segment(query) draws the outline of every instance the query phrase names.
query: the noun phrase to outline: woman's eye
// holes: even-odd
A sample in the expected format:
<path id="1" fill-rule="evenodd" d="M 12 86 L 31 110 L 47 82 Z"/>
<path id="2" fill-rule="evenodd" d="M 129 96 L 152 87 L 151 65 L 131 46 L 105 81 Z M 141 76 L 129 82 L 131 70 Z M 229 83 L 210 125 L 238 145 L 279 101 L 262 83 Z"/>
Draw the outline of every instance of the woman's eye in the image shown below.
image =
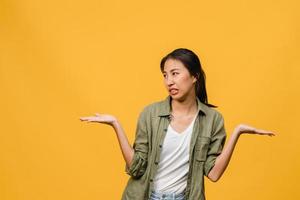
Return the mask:
<path id="1" fill-rule="evenodd" d="M 173 72 L 172 75 L 176 75 L 180 73 L 177 72 Z M 164 74 L 163 73 L 163 77 L 166 77 L 168 75 Z"/>

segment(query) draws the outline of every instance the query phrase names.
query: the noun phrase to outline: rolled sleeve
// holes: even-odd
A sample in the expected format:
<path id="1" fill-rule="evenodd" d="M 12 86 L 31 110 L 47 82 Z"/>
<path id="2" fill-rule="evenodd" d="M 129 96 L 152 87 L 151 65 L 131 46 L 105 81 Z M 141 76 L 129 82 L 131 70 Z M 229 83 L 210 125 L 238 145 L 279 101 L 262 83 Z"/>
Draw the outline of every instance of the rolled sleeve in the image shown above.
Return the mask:
<path id="1" fill-rule="evenodd" d="M 132 161 L 130 166 L 125 165 L 125 172 L 129 175 L 136 179 L 141 177 L 145 172 L 147 167 L 148 153 L 148 138 L 146 122 L 146 117 L 147 113 L 145 109 L 140 113 L 138 120 L 137 126 L 135 134 L 135 139 L 133 145 L 134 153 Z"/>
<path id="2" fill-rule="evenodd" d="M 216 159 L 221 153 L 223 149 L 226 139 L 226 132 L 224 124 L 224 119 L 222 115 L 223 114 L 217 113 L 217 117 L 215 123 L 214 122 L 214 127 L 212 131 L 212 136 L 211 140 L 207 154 L 207 158 L 204 164 L 204 172 L 205 176 L 208 176 L 209 173 L 215 164 Z"/>

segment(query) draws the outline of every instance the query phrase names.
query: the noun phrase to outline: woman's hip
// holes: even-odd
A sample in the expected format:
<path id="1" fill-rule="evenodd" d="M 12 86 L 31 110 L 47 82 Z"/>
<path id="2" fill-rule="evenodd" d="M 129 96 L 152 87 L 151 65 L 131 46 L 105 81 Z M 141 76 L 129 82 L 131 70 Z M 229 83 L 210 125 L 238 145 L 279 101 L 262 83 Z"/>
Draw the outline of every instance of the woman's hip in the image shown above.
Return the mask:
<path id="1" fill-rule="evenodd" d="M 150 199 L 148 200 L 184 200 L 185 198 L 185 189 L 184 191 L 178 194 L 174 193 L 165 193 L 153 191 L 151 191 Z"/>

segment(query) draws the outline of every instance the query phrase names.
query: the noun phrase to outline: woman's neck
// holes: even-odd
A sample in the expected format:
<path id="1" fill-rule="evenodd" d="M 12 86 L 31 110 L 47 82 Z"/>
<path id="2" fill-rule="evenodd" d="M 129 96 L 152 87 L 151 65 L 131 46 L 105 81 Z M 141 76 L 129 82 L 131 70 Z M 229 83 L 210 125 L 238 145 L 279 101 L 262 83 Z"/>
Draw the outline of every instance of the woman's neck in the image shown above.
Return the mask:
<path id="1" fill-rule="evenodd" d="M 196 98 L 195 96 L 191 96 L 182 101 L 178 101 L 173 99 L 171 100 L 172 110 L 172 115 L 177 116 L 190 116 L 195 114 L 197 110 L 197 103 Z"/>

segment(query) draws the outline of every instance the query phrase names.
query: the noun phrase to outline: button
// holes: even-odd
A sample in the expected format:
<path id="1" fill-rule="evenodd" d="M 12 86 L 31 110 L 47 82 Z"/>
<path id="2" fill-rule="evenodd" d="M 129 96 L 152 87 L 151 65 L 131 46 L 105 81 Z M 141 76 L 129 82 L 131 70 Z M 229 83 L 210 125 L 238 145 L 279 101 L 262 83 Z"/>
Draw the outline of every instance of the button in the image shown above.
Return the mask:
<path id="1" fill-rule="evenodd" d="M 153 182 L 153 179 L 150 179 L 150 182 Z"/>
<path id="2" fill-rule="evenodd" d="M 165 131 L 167 131 L 166 127 L 164 130 Z"/>
<path id="3" fill-rule="evenodd" d="M 162 145 L 160 143 L 159 147 L 162 148 Z"/>
<path id="4" fill-rule="evenodd" d="M 158 163 L 156 160 L 155 162 L 156 166 Z"/>

